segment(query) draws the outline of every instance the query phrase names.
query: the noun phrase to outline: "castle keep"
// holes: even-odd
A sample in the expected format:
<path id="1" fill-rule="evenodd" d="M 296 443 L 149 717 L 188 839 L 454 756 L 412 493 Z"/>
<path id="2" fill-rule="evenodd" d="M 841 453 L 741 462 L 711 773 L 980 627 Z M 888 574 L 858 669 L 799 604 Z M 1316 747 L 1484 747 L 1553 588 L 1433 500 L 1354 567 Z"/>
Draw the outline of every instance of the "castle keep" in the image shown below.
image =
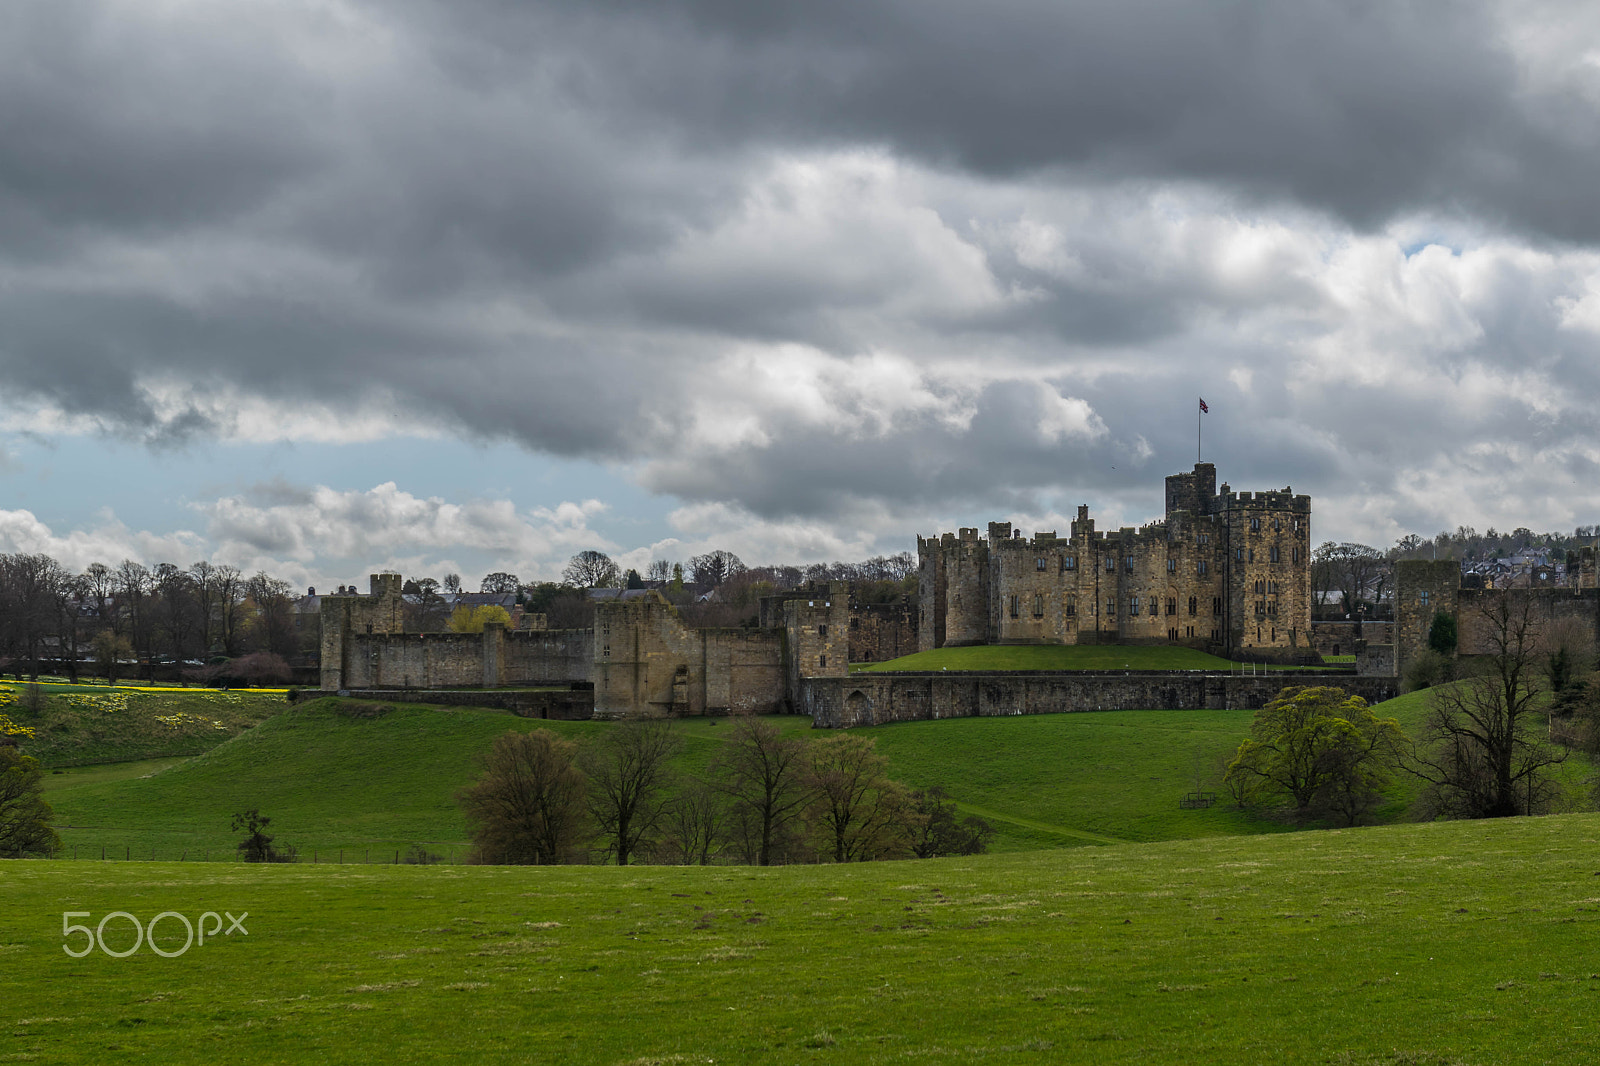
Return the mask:
<path id="1" fill-rule="evenodd" d="M 918 541 L 920 576 L 919 647 L 925 649 L 968 644 L 1025 643 L 1093 643 L 1182 644 L 1230 656 L 1288 660 L 1310 657 L 1310 498 L 1290 490 L 1236 493 L 1225 483 L 1217 490 L 1214 464 L 1198 463 L 1191 472 L 1166 477 L 1166 517 L 1142 527 L 1099 532 L 1083 506 L 1065 538 L 1048 531 L 1026 538 L 1006 522 L 990 523 L 986 539 L 973 527 Z"/>

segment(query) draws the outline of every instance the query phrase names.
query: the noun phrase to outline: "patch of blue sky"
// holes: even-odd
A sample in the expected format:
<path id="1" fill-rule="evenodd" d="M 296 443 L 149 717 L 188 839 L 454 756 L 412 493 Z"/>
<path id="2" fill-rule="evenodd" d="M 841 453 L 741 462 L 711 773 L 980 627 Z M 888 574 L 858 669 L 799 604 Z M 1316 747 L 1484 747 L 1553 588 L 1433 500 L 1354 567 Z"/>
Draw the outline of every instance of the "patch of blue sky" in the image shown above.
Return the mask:
<path id="1" fill-rule="evenodd" d="M 638 488 L 623 469 L 587 461 L 551 458 L 508 444 L 479 445 L 444 439 L 403 438 L 344 444 L 195 442 L 179 448 L 155 449 L 106 437 L 62 435 L 47 439 L 13 434 L 4 441 L 5 462 L 0 465 L 0 488 L 6 509 L 27 509 L 58 534 L 100 525 L 107 509 L 127 527 L 161 533 L 181 528 L 204 532 L 204 517 L 192 507 L 230 496 L 254 497 L 259 486 L 280 482 L 289 488 L 306 489 L 321 485 L 343 492 L 365 491 L 391 480 L 405 493 L 457 503 L 487 499 L 509 499 L 521 512 L 598 498 L 608 510 L 591 518 L 589 527 L 618 544 L 643 545 L 672 535 L 663 516 L 673 505 Z"/>

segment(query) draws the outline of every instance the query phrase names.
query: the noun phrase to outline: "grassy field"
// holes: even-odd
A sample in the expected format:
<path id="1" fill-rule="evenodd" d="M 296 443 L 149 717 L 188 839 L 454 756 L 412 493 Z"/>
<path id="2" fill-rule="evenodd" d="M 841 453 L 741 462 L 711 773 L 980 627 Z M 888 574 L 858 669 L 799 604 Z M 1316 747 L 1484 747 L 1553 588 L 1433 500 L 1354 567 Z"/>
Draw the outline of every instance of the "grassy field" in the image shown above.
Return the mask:
<path id="1" fill-rule="evenodd" d="M 476 757 L 506 729 L 550 728 L 576 739 L 611 728 L 606 723 L 529 721 L 496 711 L 396 705 L 374 718 L 375 703 L 326 699 L 296 706 L 199 758 L 172 764 L 147 762 L 46 777 L 68 855 L 161 858 L 231 856 L 236 837 L 229 825 L 232 812 L 255 806 L 274 819 L 272 830 L 282 843 L 297 845 L 305 856 L 390 860 L 416 843 L 447 857 L 467 836 L 453 795 L 473 778 Z M 988 818 L 998 831 L 995 850 L 1019 850 L 1272 831 L 1287 828 L 1279 822 L 1232 809 L 1179 810 L 1178 799 L 1196 787 L 1215 787 L 1223 757 L 1235 749 L 1249 727 L 1250 711 L 1137 711 L 906 723 L 863 730 L 891 760 L 890 774 L 914 786 L 944 785 L 965 810 Z M 726 722 L 700 718 L 675 723 L 685 743 L 679 767 L 687 773 L 703 773 L 729 731 Z M 818 737 L 805 718 L 771 719 L 796 736 Z"/>
<path id="2" fill-rule="evenodd" d="M 1196 649 L 1170 646 L 1100 645 L 983 645 L 929 650 L 878 663 L 851 664 L 851 672 L 967 670 L 972 671 L 1044 670 L 1195 670 L 1217 672 L 1238 671 L 1241 665 Z M 1264 670 L 1301 670 L 1305 667 L 1257 666 Z"/>
<path id="3" fill-rule="evenodd" d="M 19 724 L 36 733 L 26 750 L 48 768 L 122 762 L 201 754 L 285 709 L 284 691 L 190 689 L 163 687 L 38 684 L 39 704 L 35 708 L 30 699 L 31 685 L 0 684 L 0 708 Z"/>
<path id="4" fill-rule="evenodd" d="M 415 844 L 451 859 L 467 835 L 453 796 L 474 777 L 476 759 L 501 732 L 546 727 L 573 738 L 592 737 L 610 726 L 594 722 L 541 722 L 494 711 L 323 699 L 295 706 L 200 757 L 75 769 L 45 777 L 69 857 L 231 858 L 237 837 L 230 827 L 231 813 L 255 806 L 273 818 L 272 833 L 308 858 L 387 861 Z M 1179 799 L 1189 791 L 1218 788 L 1222 764 L 1249 731 L 1251 711 L 1137 711 L 965 719 L 888 725 L 857 731 L 876 739 L 896 778 L 916 787 L 943 785 L 966 811 L 984 816 L 997 828 L 994 851 L 1009 851 L 1285 831 L 1295 825 L 1220 804 L 1204 810 L 1180 810 Z M 690 774 L 703 772 L 729 732 L 725 719 L 690 719 L 675 724 L 685 743 L 678 767 Z M 1427 693 L 1415 693 L 1381 705 L 1409 732 L 1415 730 L 1427 705 Z M 1402 820 L 1417 786 L 1401 776 L 1379 818 Z M 1592 765 L 1575 757 L 1564 772 L 1575 805 L 1581 802 Z M 802 717 L 771 719 L 795 736 L 820 737 Z"/>
<path id="5" fill-rule="evenodd" d="M 1125 1063 L 1422 1064 L 1579 1063 L 1593 1060 L 1600 976 L 1600 815 L 1586 815 L 1191 841 L 915 862 L 781 868 L 252 867 L 220 864 L 7 862 L 0 930 L 6 993 L 0 1002 L 0 1061 L 59 1063 L 114 1061 L 297 1063 Z M 247 914 L 244 929 L 165 959 L 143 947 L 127 957 L 65 955 L 63 911 L 92 926 L 114 910 L 147 922 L 159 912 Z M 102 934 L 112 951 L 134 946 L 132 925 L 117 917 Z M 182 923 L 165 918 L 158 942 L 165 952 L 184 947 Z"/>

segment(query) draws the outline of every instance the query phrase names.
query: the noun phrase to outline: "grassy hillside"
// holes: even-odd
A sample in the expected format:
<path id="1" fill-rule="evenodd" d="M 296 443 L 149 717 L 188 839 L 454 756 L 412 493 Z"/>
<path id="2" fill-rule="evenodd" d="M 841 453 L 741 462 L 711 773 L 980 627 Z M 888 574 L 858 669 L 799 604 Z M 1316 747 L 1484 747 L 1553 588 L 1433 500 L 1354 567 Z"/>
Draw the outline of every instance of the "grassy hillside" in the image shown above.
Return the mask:
<path id="1" fill-rule="evenodd" d="M 68 854 L 157 857 L 230 856 L 237 837 L 230 828 L 231 813 L 255 806 L 273 818 L 272 833 L 307 856 L 388 859 L 417 842 L 449 857 L 467 833 L 453 796 L 475 776 L 476 759 L 504 730 L 548 728 L 577 739 L 611 728 L 604 722 L 541 722 L 494 711 L 322 699 L 290 708 L 198 758 L 79 769 L 46 777 Z M 1284 821 L 1219 805 L 1199 810 L 1180 810 L 1179 799 L 1189 791 L 1219 788 L 1222 766 L 1251 727 L 1252 712 L 1210 710 L 1105 712 L 901 723 L 856 731 L 876 739 L 894 777 L 915 786 L 943 785 L 964 809 L 987 818 L 999 831 L 993 849 L 1003 851 L 1272 832 L 1295 828 Z M 702 773 L 730 731 L 725 719 L 692 719 L 674 723 L 685 743 L 679 767 L 687 773 Z M 1419 726 L 1430 696 L 1422 691 L 1379 705 L 1410 734 Z M 1402 820 L 1418 786 L 1400 775 L 1379 820 Z M 1576 757 L 1563 770 L 1578 809 L 1593 765 Z M 801 717 L 771 719 L 796 736 L 823 736 Z"/>
<path id="2" fill-rule="evenodd" d="M 35 687 L 39 698 L 35 706 L 32 696 L 34 685 L 0 684 L 0 707 L 18 724 L 32 729 L 36 736 L 28 742 L 28 752 L 50 768 L 201 754 L 286 708 L 284 691 L 223 691 L 207 689 L 116 687 L 41 683 Z"/>
<path id="3" fill-rule="evenodd" d="M 1100 645 L 986 645 L 943 648 L 920 652 L 883 662 L 851 665 L 852 672 L 968 670 L 973 671 L 1044 670 L 1198 670 L 1222 672 L 1240 669 L 1239 665 L 1196 649 L 1170 646 Z M 1294 670 L 1300 667 L 1270 667 L 1274 670 Z"/>
<path id="4" fill-rule="evenodd" d="M 784 868 L 667 868 L 253 867 L 167 863 L 7 862 L 0 935 L 8 992 L 0 1003 L 0 1059 L 54 1064 L 147 1058 L 164 1062 L 779 1063 L 1269 1063 L 1298 1064 L 1574 1063 L 1592 1060 L 1600 932 L 1600 815 L 1209 840 L 915 862 Z M 59 913 L 87 911 L 90 926 L 118 909 L 147 922 L 158 913 L 248 912 L 245 929 L 168 959 L 142 948 L 126 958 L 66 956 Z M 132 926 L 119 917 L 103 933 L 113 951 L 133 945 Z M 163 951 L 182 948 L 183 925 L 170 917 L 159 926 Z"/>

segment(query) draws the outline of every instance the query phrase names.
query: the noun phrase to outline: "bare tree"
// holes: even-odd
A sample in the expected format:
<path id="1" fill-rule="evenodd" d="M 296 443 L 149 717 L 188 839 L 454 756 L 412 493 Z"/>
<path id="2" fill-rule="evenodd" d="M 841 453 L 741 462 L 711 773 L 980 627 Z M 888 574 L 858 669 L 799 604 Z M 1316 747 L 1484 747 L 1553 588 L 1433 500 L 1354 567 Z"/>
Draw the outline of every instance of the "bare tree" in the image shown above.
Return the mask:
<path id="1" fill-rule="evenodd" d="M 83 577 L 89 595 L 95 604 L 96 614 L 101 624 L 110 626 L 114 633 L 121 633 L 120 620 L 112 606 L 117 586 L 115 572 L 103 563 L 95 562 L 85 569 Z"/>
<path id="2" fill-rule="evenodd" d="M 1433 689 L 1432 704 L 1426 716 L 1418 750 L 1406 768 L 1426 782 L 1423 800 L 1425 813 L 1454 817 L 1495 817 L 1541 812 L 1549 807 L 1556 794 L 1555 770 L 1566 753 L 1544 742 L 1538 725 L 1543 685 L 1539 659 L 1541 636 L 1532 596 L 1516 589 L 1484 598 L 1476 608 L 1473 628 L 1488 647 L 1488 654 L 1480 657 L 1480 672 L 1456 684 Z"/>
<path id="3" fill-rule="evenodd" d="M 520 585 L 517 575 L 504 572 L 495 572 L 484 576 L 480 586 L 480 592 L 496 594 L 514 594 L 518 592 Z"/>
<path id="4" fill-rule="evenodd" d="M 569 861 L 582 839 L 586 786 L 577 764 L 577 745 L 542 728 L 528 734 L 512 731 L 498 737 L 484 760 L 484 774 L 458 797 L 472 831 L 475 860 L 490 864 L 551 864 Z"/>
<path id="5" fill-rule="evenodd" d="M 619 865 L 626 865 L 659 825 L 668 797 L 667 787 L 671 776 L 671 760 L 682 745 L 669 719 L 631 718 L 615 724 L 599 742 L 584 748 L 579 761 L 589 782 L 588 808 Z"/>
<path id="6" fill-rule="evenodd" d="M 175 659 L 182 660 L 187 656 L 196 622 L 196 606 L 193 595 L 193 580 L 191 574 L 171 563 L 164 562 L 157 565 L 152 576 L 154 591 L 159 595 L 159 615 L 161 626 L 165 630 L 170 651 Z"/>
<path id="7" fill-rule="evenodd" d="M 292 652 L 294 644 L 293 605 L 293 588 L 285 581 L 272 577 L 263 571 L 258 571 L 245 585 L 246 598 L 255 606 L 253 627 L 266 651 L 276 656 L 286 656 Z"/>
<path id="8" fill-rule="evenodd" d="M 614 561 L 606 553 L 591 549 L 579 552 L 571 558 L 563 573 L 563 582 L 578 588 L 614 587 L 620 578 L 620 571 Z"/>
<path id="9" fill-rule="evenodd" d="M 214 649 L 218 605 L 218 596 L 216 568 L 209 562 L 202 560 L 192 564 L 189 570 L 196 609 L 201 658 L 207 658 Z"/>
<path id="10" fill-rule="evenodd" d="M 126 611 L 128 618 L 128 634 L 136 655 L 142 657 L 147 663 L 151 657 L 151 645 L 153 638 L 153 625 L 150 617 L 149 604 L 152 581 L 150 573 L 142 564 L 126 559 L 118 567 L 116 572 L 118 586 L 119 610 Z"/>
<path id="11" fill-rule="evenodd" d="M 648 580 L 666 582 L 672 581 L 674 563 L 667 560 L 659 559 L 651 561 L 645 575 Z"/>
<path id="12" fill-rule="evenodd" d="M 716 767 L 714 786 L 730 799 L 733 817 L 742 821 L 749 834 L 753 857 L 760 866 L 771 865 L 787 827 L 804 813 L 812 794 L 806 778 L 805 740 L 784 737 L 776 724 L 751 716 L 737 718 Z"/>
<path id="13" fill-rule="evenodd" d="M 716 588 L 735 575 L 744 571 L 746 567 L 739 557 L 731 552 L 719 549 L 706 554 L 692 557 L 688 562 L 693 574 L 693 580 L 698 584 L 707 585 Z"/>
<path id="14" fill-rule="evenodd" d="M 244 593 L 244 577 L 237 568 L 227 565 L 219 565 L 214 568 L 214 577 L 217 597 L 218 615 L 218 635 L 225 655 L 232 657 L 239 653 L 240 619 L 239 609 Z"/>
<path id="15" fill-rule="evenodd" d="M 876 753 L 874 740 L 843 732 L 810 744 L 806 783 L 815 797 L 816 821 L 836 863 L 910 854 L 915 834 L 916 809 L 908 789 L 887 777 L 888 758 Z"/>
<path id="16" fill-rule="evenodd" d="M 725 827 L 725 815 L 720 797 L 703 782 L 695 781 L 682 788 L 668 803 L 662 816 L 662 853 L 673 861 L 685 865 L 707 865 L 722 843 Z"/>

